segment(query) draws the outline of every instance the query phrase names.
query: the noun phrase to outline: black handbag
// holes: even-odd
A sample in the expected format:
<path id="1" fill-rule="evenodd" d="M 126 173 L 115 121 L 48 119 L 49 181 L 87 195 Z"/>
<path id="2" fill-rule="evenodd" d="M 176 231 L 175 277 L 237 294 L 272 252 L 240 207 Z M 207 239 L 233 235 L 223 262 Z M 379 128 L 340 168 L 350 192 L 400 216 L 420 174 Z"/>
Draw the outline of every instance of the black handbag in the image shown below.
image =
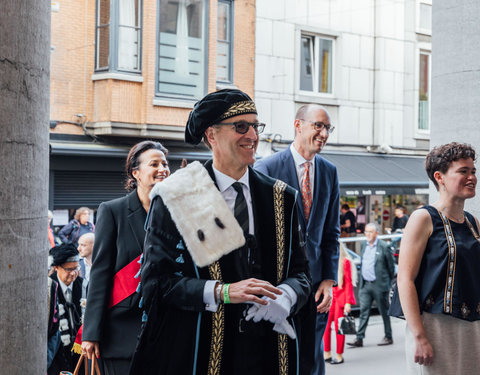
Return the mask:
<path id="1" fill-rule="evenodd" d="M 352 316 L 347 314 L 340 318 L 339 317 L 338 325 L 338 329 L 337 334 L 344 335 L 352 335 L 357 333 L 355 323 L 355 318 Z"/>

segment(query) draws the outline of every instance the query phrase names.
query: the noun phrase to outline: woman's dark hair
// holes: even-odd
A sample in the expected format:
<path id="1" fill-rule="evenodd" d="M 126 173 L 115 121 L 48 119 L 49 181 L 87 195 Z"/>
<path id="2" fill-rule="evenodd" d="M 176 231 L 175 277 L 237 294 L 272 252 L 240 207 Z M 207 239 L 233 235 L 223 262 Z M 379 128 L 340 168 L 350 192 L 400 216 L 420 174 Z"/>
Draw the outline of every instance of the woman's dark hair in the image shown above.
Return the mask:
<path id="1" fill-rule="evenodd" d="M 449 168 L 452 162 L 462 159 L 467 159 L 471 158 L 474 162 L 476 158 L 475 151 L 471 145 L 452 142 L 453 143 L 446 144 L 433 148 L 426 157 L 425 168 L 428 176 L 435 186 L 438 192 L 439 187 L 434 177 L 434 173 L 438 171 L 444 174 Z"/>
<path id="2" fill-rule="evenodd" d="M 168 151 L 160 142 L 150 141 L 143 141 L 134 145 L 130 150 L 126 160 L 126 171 L 127 179 L 125 185 L 126 190 L 130 191 L 135 189 L 137 186 L 137 182 L 133 175 L 134 170 L 138 169 L 140 162 L 140 156 L 145 152 L 151 149 L 155 149 L 161 151 L 167 156 Z"/>
<path id="3" fill-rule="evenodd" d="M 348 204 L 345 203 L 341 205 L 341 209 L 344 209 L 348 211 L 349 209 L 350 211 L 350 208 Z"/>

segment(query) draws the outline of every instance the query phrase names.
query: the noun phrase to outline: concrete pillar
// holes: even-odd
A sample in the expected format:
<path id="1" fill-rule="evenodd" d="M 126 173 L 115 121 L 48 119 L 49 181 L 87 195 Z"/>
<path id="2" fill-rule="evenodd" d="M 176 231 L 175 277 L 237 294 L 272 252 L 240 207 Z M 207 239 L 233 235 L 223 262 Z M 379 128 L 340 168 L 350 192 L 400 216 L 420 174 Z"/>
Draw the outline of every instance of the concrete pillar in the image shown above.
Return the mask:
<path id="1" fill-rule="evenodd" d="M 480 48 L 480 24 L 477 19 L 480 12 L 480 2 L 476 0 L 434 0 L 433 5 L 432 48 L 432 100 L 431 147 L 453 141 L 470 143 L 480 155 Z M 466 209 L 478 217 L 480 213 L 480 199 L 477 191 L 477 197 L 466 202 Z M 431 183 L 431 201 L 437 196 Z"/>
<path id="2" fill-rule="evenodd" d="M 46 374 L 47 298 L 47 215 L 48 179 L 49 72 L 50 36 L 50 2 L 35 0 L 1 0 L 0 5 L 0 157 L 1 167 L 0 192 L 0 374 Z"/>

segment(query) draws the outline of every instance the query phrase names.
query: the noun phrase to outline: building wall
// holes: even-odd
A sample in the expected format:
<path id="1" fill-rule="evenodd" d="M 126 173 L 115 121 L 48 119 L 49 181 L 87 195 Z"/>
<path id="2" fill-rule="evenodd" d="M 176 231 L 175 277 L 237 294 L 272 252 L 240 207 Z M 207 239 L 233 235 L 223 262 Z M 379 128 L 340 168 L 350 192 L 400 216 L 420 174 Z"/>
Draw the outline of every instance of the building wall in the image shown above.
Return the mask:
<path id="1" fill-rule="evenodd" d="M 176 99 L 155 97 L 155 79 L 157 40 L 157 0 L 143 0 L 142 47 L 142 74 L 131 77 L 125 74 L 116 75 L 94 72 L 95 46 L 95 0 L 66 0 L 58 3 L 58 11 L 52 11 L 51 96 L 51 120 L 58 121 L 58 125 L 50 131 L 57 133 L 84 134 L 80 123 L 84 123 L 95 135 L 107 135 L 168 138 L 173 139 L 182 139 L 184 126 L 195 100 L 185 101 Z M 235 0 L 234 5 L 234 44 L 233 85 L 252 95 L 254 94 L 255 34 L 255 0 Z M 208 47 L 207 72 L 205 92 L 216 91 L 217 0 L 204 0 L 208 7 L 208 17 L 205 21 L 208 26 Z M 63 121 L 75 122 L 79 125 L 64 123 Z"/>
<path id="2" fill-rule="evenodd" d="M 334 2 L 326 0 L 279 0 L 274 10 L 269 0 L 258 0 L 257 5 L 256 82 L 255 92 L 261 118 L 267 123 L 266 133 L 279 133 L 285 141 L 294 138 L 293 120 L 296 110 L 303 104 L 312 102 L 324 105 L 329 109 L 336 130 L 329 138 L 329 145 L 378 146 L 385 144 L 400 150 L 417 147 L 416 108 L 418 97 L 417 80 L 419 35 L 417 31 L 417 19 L 418 5 L 414 2 L 402 0 L 349 0 Z M 299 90 L 300 40 L 302 31 L 334 38 L 333 95 L 307 95 Z"/>
<path id="3" fill-rule="evenodd" d="M 480 53 L 478 46 L 480 39 L 480 30 L 477 16 L 480 11 L 480 3 L 474 1 L 458 2 L 443 0 L 437 0 L 433 9 L 433 25 L 434 35 L 433 42 L 435 63 L 433 67 L 432 77 L 433 83 L 432 87 L 434 100 L 432 104 L 432 132 L 431 143 L 432 147 L 448 143 L 453 141 L 471 144 L 480 153 L 480 136 L 478 120 L 480 115 Z M 466 201 L 466 209 L 478 217 L 480 213 L 480 201 L 478 197 Z M 431 183 L 430 199 L 432 203 L 438 198 L 438 194 Z"/>

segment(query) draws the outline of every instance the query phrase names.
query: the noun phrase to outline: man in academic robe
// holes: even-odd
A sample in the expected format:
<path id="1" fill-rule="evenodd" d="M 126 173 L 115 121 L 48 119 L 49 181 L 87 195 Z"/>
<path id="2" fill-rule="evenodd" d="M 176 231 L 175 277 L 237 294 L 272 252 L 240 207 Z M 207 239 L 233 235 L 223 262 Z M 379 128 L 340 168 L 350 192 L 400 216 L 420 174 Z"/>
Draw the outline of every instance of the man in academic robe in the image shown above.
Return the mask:
<path id="1" fill-rule="evenodd" d="M 185 137 L 187 142 L 197 144 L 203 139 L 212 150 L 213 160 L 202 166 L 194 163 L 175 173 L 159 187 L 157 195 L 155 186 L 147 224 L 147 231 L 141 277 L 141 287 L 146 319 L 129 374 L 208 374 L 307 374 L 313 361 L 313 347 L 304 345 L 305 339 L 313 334 L 314 316 L 309 312 L 314 311 L 309 272 L 297 216 L 297 192 L 284 183 L 266 176 L 252 169 L 259 136 L 265 125 L 258 122 L 255 104 L 248 95 L 238 90 L 227 89 L 209 94 L 195 105 L 187 123 Z M 230 246 L 223 238 L 234 239 L 239 230 L 241 241 L 213 260 L 205 260 L 207 251 Z M 180 177 L 191 172 L 192 179 L 185 184 Z M 229 214 L 235 224 L 230 223 Z"/>
<path id="2" fill-rule="evenodd" d="M 72 243 L 54 246 L 50 251 L 52 258 L 52 266 L 55 272 L 50 276 L 54 281 L 58 283 L 58 313 L 60 340 L 60 346 L 48 370 L 48 375 L 58 375 L 60 371 L 73 371 L 78 361 L 79 356 L 71 351 L 75 338 L 77 332 L 81 325 L 82 311 L 84 307 L 86 295 L 86 283 L 79 275 L 79 254 L 77 249 Z"/>

